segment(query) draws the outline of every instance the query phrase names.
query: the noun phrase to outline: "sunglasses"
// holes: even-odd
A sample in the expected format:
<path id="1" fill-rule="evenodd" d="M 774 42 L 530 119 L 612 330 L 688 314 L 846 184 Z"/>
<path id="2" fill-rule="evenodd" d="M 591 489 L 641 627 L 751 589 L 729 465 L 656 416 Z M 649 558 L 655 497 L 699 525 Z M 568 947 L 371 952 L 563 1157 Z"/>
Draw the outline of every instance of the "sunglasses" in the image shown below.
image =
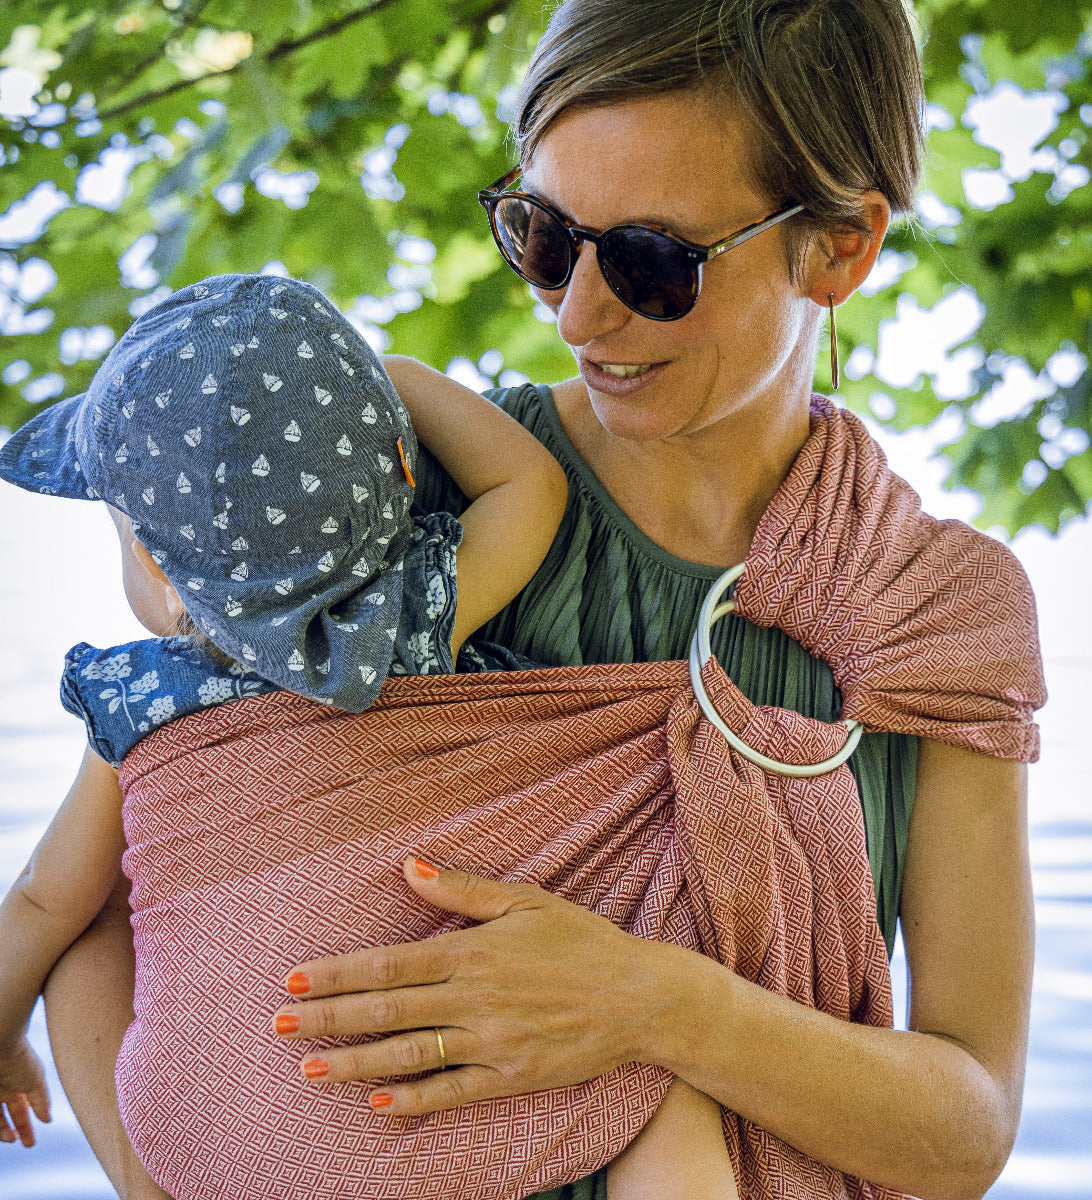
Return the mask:
<path id="1" fill-rule="evenodd" d="M 600 232 L 572 223 L 545 201 L 528 193 L 507 190 L 523 173 L 517 166 L 488 188 L 479 191 L 478 198 L 488 215 L 493 237 L 503 257 L 519 276 L 537 288 L 554 291 L 569 284 L 583 242 L 594 244 L 598 265 L 610 289 L 625 306 L 638 314 L 659 321 L 677 320 L 691 311 L 700 293 L 703 264 L 804 210 L 800 204 L 787 207 L 708 246 L 692 243 L 656 225 L 621 224 Z"/>

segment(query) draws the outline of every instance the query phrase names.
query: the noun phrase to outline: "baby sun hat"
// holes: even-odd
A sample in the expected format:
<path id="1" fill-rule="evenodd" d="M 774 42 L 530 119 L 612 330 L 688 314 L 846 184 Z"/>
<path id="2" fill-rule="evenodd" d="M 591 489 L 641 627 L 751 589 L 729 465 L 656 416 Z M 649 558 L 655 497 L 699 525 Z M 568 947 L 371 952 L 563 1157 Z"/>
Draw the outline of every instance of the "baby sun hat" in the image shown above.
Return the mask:
<path id="1" fill-rule="evenodd" d="M 409 510 L 417 445 L 405 408 L 367 342 L 315 287 L 275 276 L 222 275 L 179 290 L 139 318 L 112 349 L 85 393 L 55 404 L 28 421 L 0 449 L 0 477 L 29 490 L 72 498 L 104 500 L 129 515 L 137 536 L 174 586 L 195 623 L 228 655 L 284 688 L 357 712 L 372 704 L 388 672 L 402 605 L 402 561 L 414 535 Z"/>

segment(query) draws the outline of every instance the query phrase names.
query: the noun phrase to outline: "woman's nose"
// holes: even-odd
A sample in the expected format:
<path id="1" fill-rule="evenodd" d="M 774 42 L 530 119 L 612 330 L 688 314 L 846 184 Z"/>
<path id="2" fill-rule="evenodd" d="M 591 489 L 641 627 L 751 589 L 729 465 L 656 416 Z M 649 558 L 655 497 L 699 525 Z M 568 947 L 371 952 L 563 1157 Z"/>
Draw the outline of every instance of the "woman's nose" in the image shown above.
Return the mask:
<path id="1" fill-rule="evenodd" d="M 603 276 L 596 258 L 596 246 L 585 241 L 581 247 L 571 279 L 563 290 L 537 293 L 555 311 L 559 335 L 569 346 L 580 347 L 619 328 L 633 315 L 612 292 Z"/>

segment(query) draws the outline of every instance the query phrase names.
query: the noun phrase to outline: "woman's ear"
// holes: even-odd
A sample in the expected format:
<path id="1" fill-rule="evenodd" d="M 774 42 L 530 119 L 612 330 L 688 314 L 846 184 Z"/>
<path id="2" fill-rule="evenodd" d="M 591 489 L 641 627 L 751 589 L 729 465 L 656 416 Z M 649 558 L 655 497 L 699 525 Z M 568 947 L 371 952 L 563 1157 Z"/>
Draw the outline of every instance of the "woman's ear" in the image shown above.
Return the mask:
<path id="1" fill-rule="evenodd" d="M 823 308 L 827 307 L 832 296 L 834 305 L 842 304 L 866 279 L 878 256 L 891 216 L 890 204 L 884 195 L 875 189 L 863 193 L 861 215 L 870 232 L 852 229 L 838 230 L 818 239 L 813 243 L 808 272 L 808 297 Z"/>

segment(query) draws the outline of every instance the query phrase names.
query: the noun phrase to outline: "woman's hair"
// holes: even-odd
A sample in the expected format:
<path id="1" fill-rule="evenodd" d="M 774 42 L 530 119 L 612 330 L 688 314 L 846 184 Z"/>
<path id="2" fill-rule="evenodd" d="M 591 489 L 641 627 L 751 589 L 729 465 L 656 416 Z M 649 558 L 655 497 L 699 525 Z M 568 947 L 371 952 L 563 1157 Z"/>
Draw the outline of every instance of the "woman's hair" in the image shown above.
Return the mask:
<path id="1" fill-rule="evenodd" d="M 788 224 L 791 272 L 796 275 L 810 234 L 847 227 L 868 230 L 861 217 L 860 195 L 866 188 L 881 191 L 897 213 L 910 213 L 921 168 L 924 101 L 921 65 L 910 16 L 902 0 L 563 0 L 542 36 L 517 99 L 514 131 L 521 162 L 527 165 L 552 120 L 569 108 L 606 106 L 677 91 L 700 90 L 748 117 L 755 132 L 749 172 L 756 187 L 770 198 L 772 208 L 799 202 L 806 210 Z"/>

